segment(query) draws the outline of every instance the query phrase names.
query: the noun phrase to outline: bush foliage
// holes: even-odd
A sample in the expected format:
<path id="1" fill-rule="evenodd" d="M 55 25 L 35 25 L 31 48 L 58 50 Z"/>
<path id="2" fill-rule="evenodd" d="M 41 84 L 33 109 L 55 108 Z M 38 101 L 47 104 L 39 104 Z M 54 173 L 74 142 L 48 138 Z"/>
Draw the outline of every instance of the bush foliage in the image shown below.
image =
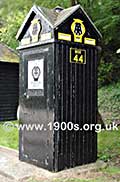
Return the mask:
<path id="1" fill-rule="evenodd" d="M 103 49 L 102 54 L 102 60 L 99 67 L 99 85 L 107 84 L 116 81 L 120 78 L 120 59 L 119 55 L 116 54 L 116 52 L 120 47 L 119 43 L 120 41 L 120 33 L 119 29 L 120 25 L 120 4 L 119 0 L 81 0 L 77 1 L 74 1 L 80 3 L 84 8 L 92 19 L 95 24 L 102 34 L 103 35 L 102 48 Z M 17 1 L 11 0 L 4 0 L 0 1 L 0 42 L 4 42 L 5 43 L 9 46 L 15 49 L 17 47 L 18 43 L 15 38 L 15 36 L 21 24 L 28 12 L 34 3 L 35 4 L 46 7 L 51 8 L 52 8 L 58 5 L 66 8 L 70 6 L 73 1 L 74 0 L 55 0 L 46 0 L 48 1 L 42 0 L 15 0 Z"/>

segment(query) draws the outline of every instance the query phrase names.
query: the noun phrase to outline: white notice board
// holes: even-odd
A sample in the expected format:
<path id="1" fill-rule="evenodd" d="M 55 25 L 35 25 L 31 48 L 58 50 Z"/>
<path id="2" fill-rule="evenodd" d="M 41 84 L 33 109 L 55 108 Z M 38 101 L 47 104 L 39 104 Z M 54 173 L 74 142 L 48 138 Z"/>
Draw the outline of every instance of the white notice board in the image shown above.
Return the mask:
<path id="1" fill-rule="evenodd" d="M 42 59 L 38 60 L 28 61 L 28 89 L 44 89 L 44 61 L 45 60 Z"/>

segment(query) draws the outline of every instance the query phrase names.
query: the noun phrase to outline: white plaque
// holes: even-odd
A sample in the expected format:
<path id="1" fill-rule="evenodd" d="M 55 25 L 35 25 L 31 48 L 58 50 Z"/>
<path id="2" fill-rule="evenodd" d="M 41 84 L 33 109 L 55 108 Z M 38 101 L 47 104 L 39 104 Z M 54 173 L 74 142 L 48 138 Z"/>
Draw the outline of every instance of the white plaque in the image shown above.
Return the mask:
<path id="1" fill-rule="evenodd" d="M 45 60 L 41 59 L 40 60 L 28 61 L 28 89 L 44 89 L 44 61 Z"/>

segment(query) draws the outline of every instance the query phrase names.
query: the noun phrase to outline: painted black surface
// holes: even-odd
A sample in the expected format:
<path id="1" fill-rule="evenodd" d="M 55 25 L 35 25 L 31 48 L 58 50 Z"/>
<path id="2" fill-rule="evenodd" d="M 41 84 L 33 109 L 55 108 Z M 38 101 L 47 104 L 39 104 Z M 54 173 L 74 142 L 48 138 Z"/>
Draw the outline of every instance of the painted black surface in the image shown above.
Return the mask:
<path id="1" fill-rule="evenodd" d="M 98 38 L 98 34 L 97 34 L 95 29 L 91 26 L 91 24 L 88 19 L 85 15 L 85 13 L 84 15 L 80 9 L 78 10 L 67 19 L 63 22 L 62 23 L 59 27 L 59 31 L 58 29 L 56 29 L 55 34 L 55 38 L 58 39 L 58 32 L 67 33 L 65 34 L 69 34 L 71 35 L 71 39 L 73 43 L 74 41 L 74 36 L 72 32 L 71 34 L 71 24 L 73 23 L 74 19 L 78 19 L 83 20 L 84 26 L 85 24 L 86 31 L 82 39 L 82 43 L 84 44 L 84 38 L 86 37 L 96 39 L 96 44 L 98 45 L 99 42 L 100 44 L 100 35 Z"/>
<path id="2" fill-rule="evenodd" d="M 79 124 L 81 128 L 85 124 L 96 124 L 97 106 L 97 67 L 99 59 L 98 55 L 99 51 L 98 45 L 99 45 L 100 38 L 94 29 L 89 20 L 82 11 L 79 10 L 66 19 L 60 26 L 52 29 L 52 34 L 54 31 L 54 38 L 51 40 L 39 42 L 21 47 L 21 43 L 19 48 L 21 56 L 20 71 L 20 120 L 21 124 L 44 124 L 47 126 L 50 121 L 53 125 L 56 121 L 60 123 L 65 122 L 71 122 L 75 124 Z M 29 131 L 25 130 L 20 132 L 20 160 L 26 161 L 52 171 L 59 171 L 68 168 L 93 162 L 95 162 L 97 158 L 97 135 L 94 130 L 92 131 L 60 131 L 48 130 L 46 131 L 34 131 L 36 130 Z M 70 26 L 73 21 L 73 19 L 77 17 L 84 20 L 86 28 L 86 32 L 85 36 L 96 39 L 97 44 L 96 46 L 90 45 L 89 46 L 82 43 L 75 43 L 73 34 L 72 37 L 71 42 L 67 41 L 58 41 L 58 32 L 67 33 L 71 34 Z M 43 91 L 29 90 L 28 87 L 28 62 L 32 60 L 40 60 L 44 58 L 44 87 Z M 86 64 L 70 63 L 70 48 L 82 49 L 86 51 Z M 44 32 L 49 32 L 50 29 L 46 26 L 44 21 Z M 26 30 L 30 27 L 25 26 Z"/>
<path id="3" fill-rule="evenodd" d="M 85 124 L 96 124 L 97 104 L 97 75 L 98 51 L 96 47 L 92 47 L 83 45 L 76 44 L 64 43 L 59 41 L 58 43 L 45 45 L 41 47 L 32 48 L 22 51 L 22 61 L 20 65 L 20 106 L 21 108 L 20 113 L 20 117 L 21 123 L 26 124 L 40 124 L 44 123 L 46 126 L 50 122 L 54 123 L 56 121 L 60 123 L 63 122 L 69 123 L 68 122 L 78 123 L 81 127 Z M 53 171 L 58 171 L 67 168 L 74 167 L 78 165 L 89 163 L 96 161 L 97 157 L 97 135 L 94 130 L 92 131 L 56 131 L 31 131 L 20 131 L 20 159 L 24 161 L 24 160 Z M 25 94 L 27 90 L 27 62 L 31 60 L 38 59 L 42 58 L 45 60 L 44 65 L 45 69 L 44 84 L 44 96 L 29 96 L 28 93 L 29 99 Z M 79 48 L 86 49 L 87 53 L 87 57 L 86 64 L 70 64 L 69 57 L 71 45 L 73 49 L 74 47 Z"/>
<path id="4" fill-rule="evenodd" d="M 55 50 L 55 58 L 56 56 L 55 62 L 57 69 L 55 69 L 55 78 L 56 82 L 55 89 L 55 93 L 56 103 L 57 107 L 55 111 L 55 120 L 59 122 L 59 123 L 64 122 L 69 123 L 67 122 L 78 123 L 82 128 L 84 124 L 96 124 L 97 106 L 97 65 L 98 60 L 97 59 L 97 50 L 94 46 L 91 50 L 91 47 L 83 45 L 79 45 L 73 44 L 74 45 L 59 42 L 55 44 L 56 49 Z M 96 161 L 97 157 L 97 135 L 94 130 L 92 131 L 60 131 L 55 133 L 54 139 L 56 146 L 55 155 L 54 160 L 55 158 L 56 169 L 59 170 L 65 169 L 67 167 L 74 167 L 77 165 L 84 164 Z M 81 48 L 86 49 L 87 53 L 87 57 L 86 64 L 71 64 L 69 60 L 69 56 L 71 45 L 73 49 L 74 48 Z M 57 144 L 59 140 L 59 145 Z"/>
<path id="5" fill-rule="evenodd" d="M 43 124 L 47 127 L 48 123 L 55 121 L 54 120 L 54 106 L 53 108 L 54 101 L 53 97 L 54 81 L 54 75 L 53 69 L 54 71 L 53 58 L 53 45 L 48 45 L 40 47 L 33 49 L 29 49 L 25 51 L 22 52 L 22 60 L 23 60 L 20 65 L 20 70 L 21 74 L 20 79 L 20 117 L 21 123 L 26 124 Z M 24 130 L 25 131 L 20 131 L 20 159 L 23 160 L 30 162 L 29 161 L 39 166 L 53 170 L 53 154 L 54 150 L 53 135 L 53 131 L 48 130 L 46 131 L 36 131 L 34 130 L 31 132 Z M 32 60 L 36 60 L 34 59 L 44 59 L 44 96 L 37 96 L 37 94 L 33 96 L 29 95 L 30 94 L 25 92 L 27 92 L 27 77 L 28 71 L 27 67 L 28 61 Z M 26 93 L 29 98 L 25 97 Z"/>
<path id="6" fill-rule="evenodd" d="M 12 63 L 0 62 L 0 121 L 4 121 L 15 120 L 17 119 L 17 112 L 19 97 L 19 64 L 17 63 Z"/>

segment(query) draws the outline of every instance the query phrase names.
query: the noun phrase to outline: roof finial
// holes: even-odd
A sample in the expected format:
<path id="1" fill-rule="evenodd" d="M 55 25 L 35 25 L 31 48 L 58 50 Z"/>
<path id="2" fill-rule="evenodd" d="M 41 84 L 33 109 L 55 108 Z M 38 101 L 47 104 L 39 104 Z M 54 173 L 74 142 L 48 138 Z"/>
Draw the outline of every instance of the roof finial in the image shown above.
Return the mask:
<path id="1" fill-rule="evenodd" d="M 64 8 L 60 7 L 61 6 L 56 6 L 54 9 L 54 11 L 58 13 L 62 11 Z"/>
<path id="2" fill-rule="evenodd" d="M 79 4 L 78 0 L 71 0 L 71 6 L 73 6 Z"/>

